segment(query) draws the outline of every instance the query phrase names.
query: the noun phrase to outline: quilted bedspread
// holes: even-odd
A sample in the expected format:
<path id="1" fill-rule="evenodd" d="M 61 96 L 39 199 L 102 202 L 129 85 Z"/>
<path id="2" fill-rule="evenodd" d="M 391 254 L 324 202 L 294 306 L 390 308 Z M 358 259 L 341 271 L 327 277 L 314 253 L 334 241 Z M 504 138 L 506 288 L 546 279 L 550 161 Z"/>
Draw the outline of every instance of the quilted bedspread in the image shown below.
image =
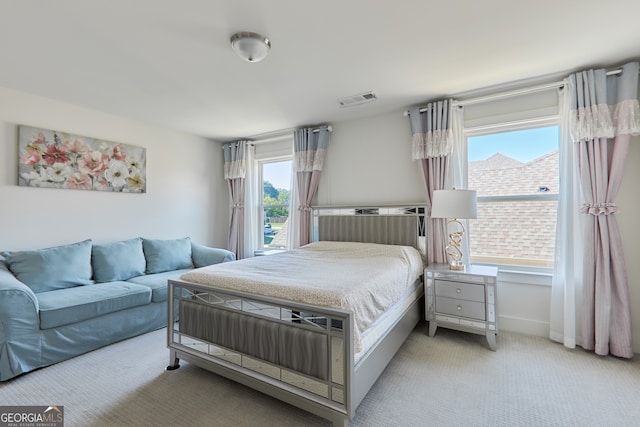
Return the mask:
<path id="1" fill-rule="evenodd" d="M 356 353 L 362 350 L 361 334 L 400 298 L 422 273 L 423 263 L 419 252 L 413 247 L 349 242 L 315 242 L 303 247 L 276 254 L 251 258 L 199 268 L 185 274 L 180 278 L 185 281 L 285 300 L 320 306 L 350 310 L 354 316 L 354 349 Z"/>

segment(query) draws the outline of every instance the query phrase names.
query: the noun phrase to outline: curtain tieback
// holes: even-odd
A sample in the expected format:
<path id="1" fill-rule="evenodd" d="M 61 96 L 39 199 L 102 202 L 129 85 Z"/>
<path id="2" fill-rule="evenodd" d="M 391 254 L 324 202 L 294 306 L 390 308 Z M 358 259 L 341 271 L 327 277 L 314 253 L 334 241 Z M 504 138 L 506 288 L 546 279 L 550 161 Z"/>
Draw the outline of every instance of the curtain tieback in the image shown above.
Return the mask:
<path id="1" fill-rule="evenodd" d="M 234 203 L 233 206 L 233 208 L 237 208 L 241 209 L 244 208 L 244 204 L 242 203 Z"/>
<path id="2" fill-rule="evenodd" d="M 604 203 L 590 204 L 584 203 L 581 209 L 581 213 L 589 214 L 595 216 L 604 214 L 605 215 L 612 214 L 618 212 L 618 206 L 614 203 Z"/>
<path id="3" fill-rule="evenodd" d="M 302 205 L 298 207 L 299 212 L 300 211 L 312 211 L 312 208 L 308 205 Z"/>

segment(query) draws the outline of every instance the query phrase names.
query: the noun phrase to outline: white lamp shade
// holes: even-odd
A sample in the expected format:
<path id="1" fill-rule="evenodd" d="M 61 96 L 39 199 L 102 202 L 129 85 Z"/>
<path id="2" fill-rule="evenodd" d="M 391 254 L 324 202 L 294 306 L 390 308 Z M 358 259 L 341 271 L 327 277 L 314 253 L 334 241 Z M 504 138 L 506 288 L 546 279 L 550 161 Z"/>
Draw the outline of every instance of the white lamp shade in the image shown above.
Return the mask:
<path id="1" fill-rule="evenodd" d="M 240 32 L 235 34 L 231 38 L 231 45 L 232 47 L 240 57 L 249 62 L 257 62 L 262 60 L 269 52 L 271 45 L 269 39 L 256 33 L 248 32 Z"/>
<path id="2" fill-rule="evenodd" d="M 474 219 L 477 218 L 476 196 L 476 190 L 463 190 L 456 189 L 452 190 L 434 190 L 433 195 L 431 217 L 436 218 Z"/>

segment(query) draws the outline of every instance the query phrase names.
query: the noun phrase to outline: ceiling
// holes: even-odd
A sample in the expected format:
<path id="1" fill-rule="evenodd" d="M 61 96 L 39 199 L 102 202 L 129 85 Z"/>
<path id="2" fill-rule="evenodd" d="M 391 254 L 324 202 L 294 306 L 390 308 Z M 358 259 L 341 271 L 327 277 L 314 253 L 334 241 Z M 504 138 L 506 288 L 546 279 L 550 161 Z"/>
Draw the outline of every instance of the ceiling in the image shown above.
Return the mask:
<path id="1" fill-rule="evenodd" d="M 525 2 L 510 0 L 395 0 L 326 0 L 322 1 L 266 0 L 0 0 L 0 86 L 83 106 L 144 122 L 224 141 L 308 125 L 339 122 L 403 109 L 438 97 L 479 93 L 481 89 L 569 73 L 589 67 L 612 66 L 640 57 L 640 0 L 541 0 Z M 254 31 L 271 38 L 271 53 L 260 63 L 246 63 L 233 52 L 228 41 L 236 31 Z M 376 102 L 340 109 L 336 99 L 373 90 L 378 98 Z"/>

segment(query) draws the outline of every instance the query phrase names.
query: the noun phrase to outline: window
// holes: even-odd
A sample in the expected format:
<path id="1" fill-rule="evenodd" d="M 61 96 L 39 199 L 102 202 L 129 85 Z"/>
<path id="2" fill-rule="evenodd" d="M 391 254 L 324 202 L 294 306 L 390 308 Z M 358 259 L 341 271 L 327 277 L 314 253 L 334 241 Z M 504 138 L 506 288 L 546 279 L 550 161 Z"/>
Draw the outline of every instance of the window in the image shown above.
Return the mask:
<path id="1" fill-rule="evenodd" d="M 559 163 L 558 159 L 559 129 L 553 122 L 541 127 L 522 127 L 488 126 L 477 132 L 467 132 L 468 161 L 468 188 L 477 191 L 478 219 L 469 221 L 471 262 L 530 267 L 553 267 L 555 244 L 556 219 L 559 185 Z"/>
<path id="2" fill-rule="evenodd" d="M 261 186 L 259 224 L 258 231 L 260 229 L 262 245 L 261 250 L 283 249 L 287 247 L 288 233 L 292 162 L 290 158 L 267 159 L 258 163 Z"/>

